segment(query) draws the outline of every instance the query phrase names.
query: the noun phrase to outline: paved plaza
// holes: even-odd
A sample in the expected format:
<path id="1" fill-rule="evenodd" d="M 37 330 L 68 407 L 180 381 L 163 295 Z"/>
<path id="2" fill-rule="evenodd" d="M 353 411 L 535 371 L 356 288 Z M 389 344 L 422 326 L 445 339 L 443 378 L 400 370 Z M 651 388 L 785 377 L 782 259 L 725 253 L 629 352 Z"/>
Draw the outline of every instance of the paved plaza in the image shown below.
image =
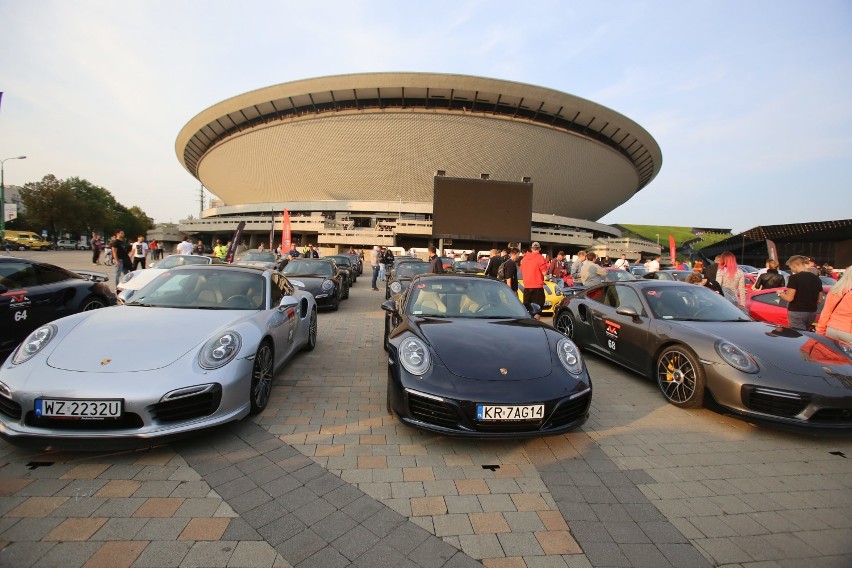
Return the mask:
<path id="1" fill-rule="evenodd" d="M 368 278 L 361 278 L 338 312 L 320 313 L 318 349 L 299 355 L 277 375 L 270 404 L 261 415 L 175 444 L 139 451 L 94 452 L 32 451 L 0 443 L 0 567 L 290 567 L 524 567 L 852 567 L 852 437 L 817 437 L 755 425 L 709 410 L 681 410 L 665 402 L 653 383 L 590 355 L 586 360 L 595 387 L 590 419 L 582 428 L 566 435 L 515 441 L 469 441 L 430 435 L 405 426 L 385 413 L 386 355 L 381 346 L 383 293 L 370 290 Z M 84 250 L 26 255 L 76 269 L 93 269 Z"/>

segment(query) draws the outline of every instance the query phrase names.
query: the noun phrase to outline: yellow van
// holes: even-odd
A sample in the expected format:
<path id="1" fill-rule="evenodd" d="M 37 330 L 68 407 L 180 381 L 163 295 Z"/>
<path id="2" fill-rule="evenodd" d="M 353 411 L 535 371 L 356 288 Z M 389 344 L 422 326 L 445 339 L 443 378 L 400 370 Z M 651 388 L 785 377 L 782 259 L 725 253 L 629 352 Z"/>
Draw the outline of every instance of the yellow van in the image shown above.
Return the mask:
<path id="1" fill-rule="evenodd" d="M 6 230 L 4 237 L 4 247 L 6 242 L 9 242 L 14 250 L 47 250 L 51 248 L 51 243 L 45 240 L 39 235 L 34 232 L 28 231 L 22 231 Z"/>

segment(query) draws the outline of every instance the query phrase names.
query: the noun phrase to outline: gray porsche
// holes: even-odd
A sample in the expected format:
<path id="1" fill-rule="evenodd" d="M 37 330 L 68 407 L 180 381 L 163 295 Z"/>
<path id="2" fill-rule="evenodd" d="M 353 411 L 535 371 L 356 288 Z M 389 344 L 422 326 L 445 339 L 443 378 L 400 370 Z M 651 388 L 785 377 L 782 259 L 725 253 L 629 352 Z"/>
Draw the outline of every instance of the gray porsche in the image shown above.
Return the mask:
<path id="1" fill-rule="evenodd" d="M 732 413 L 752 419 L 815 428 L 852 429 L 852 346 L 810 332 L 754 321 L 741 310 L 708 288 L 681 282 L 639 280 L 634 281 L 604 283 L 563 299 L 554 311 L 553 325 L 580 346 L 655 381 L 668 402 L 681 407 L 701 407 L 707 396 Z"/>
<path id="2" fill-rule="evenodd" d="M 0 368 L 0 435 L 14 444 L 46 446 L 82 446 L 96 442 L 98 447 L 157 443 L 261 412 L 268 403 L 275 373 L 300 350 L 313 350 L 317 337 L 317 306 L 311 294 L 295 289 L 280 272 L 261 268 L 220 265 L 181 266 L 164 272 L 134 295 L 126 305 L 80 313 L 40 326 L 29 335 Z"/>

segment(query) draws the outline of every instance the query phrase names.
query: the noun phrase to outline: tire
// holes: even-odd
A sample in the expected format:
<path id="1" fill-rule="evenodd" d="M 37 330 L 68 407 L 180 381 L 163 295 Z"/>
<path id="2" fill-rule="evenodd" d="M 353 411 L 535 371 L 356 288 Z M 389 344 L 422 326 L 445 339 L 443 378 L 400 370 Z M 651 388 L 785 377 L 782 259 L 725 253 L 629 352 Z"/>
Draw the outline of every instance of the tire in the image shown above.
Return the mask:
<path id="1" fill-rule="evenodd" d="M 343 299 L 349 299 L 350 290 L 348 289 L 350 288 L 348 284 L 344 284 L 344 290 Z"/>
<path id="2" fill-rule="evenodd" d="M 384 330 L 383 339 L 383 345 L 385 352 L 389 351 L 389 340 L 390 324 L 389 326 L 390 316 L 387 314 L 385 314 Z"/>
<path id="3" fill-rule="evenodd" d="M 561 311 L 554 322 L 554 327 L 570 339 L 575 340 L 576 332 L 576 323 L 571 313 L 567 309 L 562 311 Z"/>
<path id="4" fill-rule="evenodd" d="M 393 416 L 395 415 L 392 409 L 391 400 L 391 388 L 392 380 L 390 370 L 388 370 L 388 374 L 386 384 L 386 408 L 388 415 Z"/>
<path id="5" fill-rule="evenodd" d="M 341 299 L 340 295 L 335 294 L 335 303 L 330 306 L 330 310 L 333 311 L 338 311 L 339 307 L 340 307 Z"/>
<path id="6" fill-rule="evenodd" d="M 316 347 L 318 328 L 317 309 L 314 307 L 311 312 L 309 322 L 308 341 L 303 348 L 304 351 L 312 351 Z"/>
<path id="7" fill-rule="evenodd" d="M 101 298 L 96 296 L 89 296 L 81 303 L 81 307 L 79 311 L 83 312 L 106 307 L 107 303 Z"/>
<path id="8" fill-rule="evenodd" d="M 259 346 L 255 355 L 251 378 L 251 385 L 249 397 L 251 406 L 250 414 L 254 415 L 259 413 L 264 410 L 268 403 L 270 397 L 274 371 L 274 352 L 271 344 L 267 339 Z"/>
<path id="9" fill-rule="evenodd" d="M 663 350 L 657 357 L 655 369 L 657 383 L 663 395 L 671 404 L 683 408 L 697 408 L 703 406 L 705 386 L 705 379 L 704 370 L 693 351 L 684 345 L 674 345 Z"/>

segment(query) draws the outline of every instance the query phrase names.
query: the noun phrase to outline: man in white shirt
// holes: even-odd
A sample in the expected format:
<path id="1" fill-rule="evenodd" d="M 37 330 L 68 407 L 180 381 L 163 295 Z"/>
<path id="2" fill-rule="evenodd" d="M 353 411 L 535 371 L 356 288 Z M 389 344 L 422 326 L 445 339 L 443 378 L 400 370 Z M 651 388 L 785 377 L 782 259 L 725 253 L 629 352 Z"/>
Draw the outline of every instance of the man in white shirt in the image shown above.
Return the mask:
<path id="1" fill-rule="evenodd" d="M 624 270 L 628 270 L 629 268 L 629 263 L 626 258 L 626 254 L 622 254 L 620 259 L 619 259 L 615 262 L 614 267 L 620 269 Z"/>
<path id="2" fill-rule="evenodd" d="M 146 268 L 146 259 L 149 248 L 142 235 L 139 235 L 136 242 L 131 245 L 132 266 L 132 270 L 137 270 L 140 264 L 143 270 Z"/>
<path id="3" fill-rule="evenodd" d="M 658 255 L 648 262 L 648 272 L 656 272 L 660 270 L 660 263 L 659 261 L 661 257 Z"/>
<path id="4" fill-rule="evenodd" d="M 189 241 L 189 237 L 185 237 L 185 239 L 177 245 L 177 253 L 184 255 L 191 255 L 193 251 L 193 246 Z"/>

